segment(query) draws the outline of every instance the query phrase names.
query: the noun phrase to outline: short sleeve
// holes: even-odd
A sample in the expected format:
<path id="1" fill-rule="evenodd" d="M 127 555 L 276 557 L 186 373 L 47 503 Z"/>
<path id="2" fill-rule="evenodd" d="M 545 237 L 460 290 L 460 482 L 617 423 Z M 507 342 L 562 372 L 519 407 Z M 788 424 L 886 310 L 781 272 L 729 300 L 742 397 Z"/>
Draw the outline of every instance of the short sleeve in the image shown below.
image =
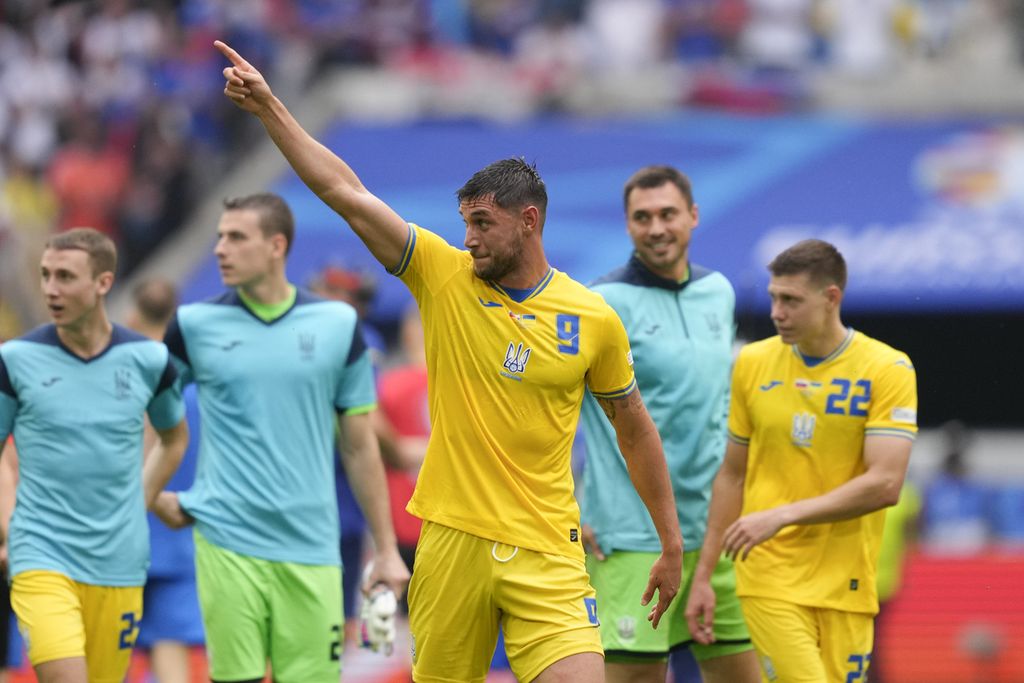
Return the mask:
<path id="1" fill-rule="evenodd" d="M 746 382 L 747 369 L 750 365 L 750 359 L 743 349 L 736 360 L 732 375 L 730 391 L 728 422 L 728 437 L 738 443 L 745 445 L 749 444 L 752 428 L 749 410 L 744 389 Z"/>
<path id="2" fill-rule="evenodd" d="M 871 397 L 865 429 L 865 436 L 878 435 L 902 436 L 913 439 L 917 432 L 917 393 L 916 372 L 913 365 L 905 355 L 900 354 L 880 367 L 876 375 L 871 381 Z"/>
<path id="3" fill-rule="evenodd" d="M 605 316 L 601 319 L 600 340 L 592 363 L 587 373 L 587 386 L 596 398 L 617 398 L 630 394 L 636 387 L 632 356 L 626 332 L 621 320 L 611 307 L 605 304 Z"/>

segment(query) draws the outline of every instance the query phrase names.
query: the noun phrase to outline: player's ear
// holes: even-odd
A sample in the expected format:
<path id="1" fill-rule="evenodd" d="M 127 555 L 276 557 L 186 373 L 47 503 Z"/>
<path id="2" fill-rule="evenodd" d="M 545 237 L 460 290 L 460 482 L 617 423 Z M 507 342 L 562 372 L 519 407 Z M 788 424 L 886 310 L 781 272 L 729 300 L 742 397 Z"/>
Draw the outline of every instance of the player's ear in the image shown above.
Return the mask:
<path id="1" fill-rule="evenodd" d="M 521 211 L 521 217 L 524 227 L 527 232 L 539 231 L 541 226 L 539 209 L 533 205 L 528 205 Z"/>
<path id="2" fill-rule="evenodd" d="M 837 284 L 829 284 L 824 291 L 826 297 L 829 303 L 832 308 L 838 308 L 841 304 L 844 292 Z"/>
<path id="3" fill-rule="evenodd" d="M 105 271 L 96 276 L 97 292 L 100 296 L 104 296 L 111 290 L 114 280 L 114 274 L 109 271 Z"/>

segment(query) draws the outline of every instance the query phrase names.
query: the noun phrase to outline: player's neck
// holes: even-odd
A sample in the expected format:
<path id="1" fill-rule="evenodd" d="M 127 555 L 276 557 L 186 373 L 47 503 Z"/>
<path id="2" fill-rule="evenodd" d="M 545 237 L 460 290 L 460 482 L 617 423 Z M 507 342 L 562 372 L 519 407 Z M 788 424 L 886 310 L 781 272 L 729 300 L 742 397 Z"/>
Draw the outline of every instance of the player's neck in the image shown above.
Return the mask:
<path id="1" fill-rule="evenodd" d="M 292 295 L 292 288 L 283 273 L 271 275 L 249 284 L 239 286 L 238 290 L 246 299 L 260 305 L 272 306 L 288 300 Z"/>
<path id="2" fill-rule="evenodd" d="M 837 318 L 820 334 L 811 339 L 803 340 L 797 343 L 798 350 L 805 356 L 816 358 L 825 358 L 842 345 L 848 335 L 848 329 Z"/>
<path id="3" fill-rule="evenodd" d="M 56 329 L 58 337 L 63 345 L 74 354 L 85 359 L 91 358 L 102 352 L 110 343 L 112 336 L 113 328 L 107 317 L 105 310 L 101 303 L 94 312 L 69 325 L 58 325 Z"/>
<path id="4" fill-rule="evenodd" d="M 537 286 L 550 270 L 550 266 L 542 249 L 534 250 L 527 246 L 523 253 L 523 257 L 518 267 L 499 280 L 498 284 L 506 288 L 530 290 Z"/>

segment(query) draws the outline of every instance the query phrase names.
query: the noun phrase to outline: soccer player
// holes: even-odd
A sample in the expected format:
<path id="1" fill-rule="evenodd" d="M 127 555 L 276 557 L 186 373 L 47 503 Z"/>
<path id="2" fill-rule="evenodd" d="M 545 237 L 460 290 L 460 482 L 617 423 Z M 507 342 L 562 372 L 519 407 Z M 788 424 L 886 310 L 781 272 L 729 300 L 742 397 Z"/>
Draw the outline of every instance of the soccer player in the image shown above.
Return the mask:
<path id="1" fill-rule="evenodd" d="M 847 278 L 846 262 L 833 244 L 807 239 L 783 251 L 769 264 L 771 316 L 779 335 L 743 347 L 734 366 L 725 458 L 714 483 L 707 531 L 686 611 L 690 629 L 700 643 L 713 642 L 715 595 L 709 583 L 722 551 L 737 561 L 738 595 L 767 681 L 860 681 L 866 676 L 873 646 L 873 615 L 877 612 L 876 565 L 886 508 L 898 501 L 916 432 L 916 375 L 907 355 L 844 325 L 839 314 Z"/>
<path id="2" fill-rule="evenodd" d="M 193 679 L 190 648 L 204 644 L 194 568 L 194 546 L 190 530 L 170 529 L 151 513 L 147 517 L 150 536 L 151 559 L 143 595 L 146 615 L 141 622 L 136 647 L 149 652 L 149 667 L 155 683 L 187 683 Z M 162 340 L 169 322 L 174 315 L 178 303 L 176 286 L 163 278 L 150 278 L 136 285 L 132 293 L 132 306 L 125 319 L 128 327 L 152 339 Z M 191 439 L 180 465 L 165 487 L 171 490 L 187 489 L 194 479 L 199 431 L 198 416 L 194 386 L 190 386 L 182 394 Z"/>
<path id="3" fill-rule="evenodd" d="M 432 433 L 409 511 L 425 520 L 417 550 L 409 598 L 415 681 L 484 681 L 501 623 L 512 670 L 521 681 L 603 681 L 603 667 L 595 596 L 586 574 L 570 466 L 570 452 L 585 384 L 589 387 L 613 423 L 636 485 L 654 520 L 662 548 L 642 597 L 645 605 L 658 589 L 658 601 L 647 616 L 655 626 L 679 588 L 682 543 L 659 438 L 636 388 L 625 330 L 612 309 L 597 295 L 548 265 L 541 238 L 547 199 L 545 186 L 534 168 L 519 159 L 500 160 L 475 173 L 457 193 L 467 250 L 454 249 L 434 233 L 405 221 L 365 187 L 346 163 L 309 136 L 272 93 L 260 73 L 223 42 L 215 43 L 232 64 L 225 71 L 225 93 L 240 108 L 256 115 L 303 181 L 350 225 L 379 261 L 410 288 L 423 317 Z"/>
<path id="4" fill-rule="evenodd" d="M 674 491 L 681 532 L 694 550 L 684 553 L 684 577 L 692 576 L 704 534 L 712 482 L 723 456 L 734 328 L 734 290 L 724 275 L 689 262 L 690 239 L 700 219 L 689 179 L 672 166 L 648 166 L 637 171 L 625 184 L 624 199 L 627 229 L 635 250 L 627 263 L 591 285 L 617 311 L 628 333 L 639 388 L 661 436 Z M 582 419 L 587 448 L 582 495 L 583 540 L 590 548 L 586 564 L 602 605 L 602 633 L 608 681 L 664 681 L 670 651 L 689 647 L 699 664 L 705 682 L 759 683 L 757 663 L 735 590 L 735 577 L 731 561 L 723 557 L 715 568 L 713 585 L 718 595 L 715 644 L 694 643 L 683 614 L 688 585 L 663 619 L 666 626 L 656 631 L 642 628 L 643 614 L 631 596 L 643 586 L 648 567 L 657 556 L 658 538 L 649 516 L 633 488 L 611 426 L 592 396 L 584 400 Z"/>
<path id="5" fill-rule="evenodd" d="M 176 374 L 165 346 L 108 321 L 104 300 L 114 281 L 116 250 L 111 240 L 93 229 L 79 228 L 52 237 L 46 244 L 41 263 L 42 290 L 53 322 L 0 346 L 0 443 L 13 432 L 19 456 L 16 501 L 10 525 L 9 552 L 12 604 L 28 646 L 28 656 L 41 683 L 120 683 L 124 678 L 142 614 L 142 594 L 149 554 L 145 512 L 179 464 L 188 439 Z M 147 415 L 160 438 L 143 466 L 143 416 Z"/>
<path id="6" fill-rule="evenodd" d="M 370 417 L 376 403 L 371 362 L 354 309 L 346 303 L 322 299 L 289 283 L 284 268 L 294 236 L 294 220 L 288 205 L 276 194 L 262 193 L 225 201 L 214 251 L 227 292 L 211 300 L 180 307 L 165 337 L 184 384 L 197 384 L 201 425 L 199 460 L 194 485 L 187 492 L 163 492 L 156 510 L 172 528 L 195 522 L 196 576 L 210 659 L 210 676 L 215 681 L 262 681 L 268 660 L 276 683 L 336 683 L 339 677 L 343 627 L 339 534 L 333 465 L 336 413 L 341 413 L 341 452 L 346 470 L 377 546 L 371 585 L 382 582 L 400 595 L 409 576 L 398 552 L 389 514 L 384 471 Z"/>

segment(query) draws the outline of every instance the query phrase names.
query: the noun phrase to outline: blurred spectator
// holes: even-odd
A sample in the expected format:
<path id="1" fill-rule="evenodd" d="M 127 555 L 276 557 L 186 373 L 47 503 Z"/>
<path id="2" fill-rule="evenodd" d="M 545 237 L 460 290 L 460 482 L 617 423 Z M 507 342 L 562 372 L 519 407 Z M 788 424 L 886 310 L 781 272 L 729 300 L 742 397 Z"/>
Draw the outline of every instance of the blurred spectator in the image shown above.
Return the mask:
<path id="1" fill-rule="evenodd" d="M 125 151 L 114 147 L 106 134 L 105 124 L 97 114 L 89 111 L 80 111 L 67 118 L 69 142 L 54 155 L 49 168 L 49 179 L 61 208 L 58 226 L 61 230 L 77 227 L 92 227 L 118 242 L 120 235 L 117 219 L 118 208 L 127 187 L 131 171 L 130 160 Z"/>
<path id="2" fill-rule="evenodd" d="M 667 11 L 661 0 L 592 0 L 586 5 L 585 24 L 592 37 L 595 49 L 592 59 L 593 66 L 600 72 L 609 71 L 620 74 L 626 74 L 667 61 L 664 27 L 666 23 Z"/>
<path id="3" fill-rule="evenodd" d="M 813 0 L 747 0 L 749 17 L 740 37 L 740 47 L 743 58 L 753 67 L 761 70 L 794 72 L 807 66 L 812 56 L 814 37 L 812 26 Z"/>
<path id="4" fill-rule="evenodd" d="M 381 444 L 381 453 L 385 460 L 392 516 L 400 551 L 408 567 L 412 571 L 416 544 L 420 533 L 421 521 L 404 510 L 414 491 L 418 471 L 425 455 L 430 432 L 427 373 L 423 331 L 418 308 L 410 306 L 403 315 L 399 333 L 399 362 L 380 374 L 378 382 L 379 405 L 377 431 Z"/>
<path id="5" fill-rule="evenodd" d="M 881 683 L 886 680 L 886 668 L 885 654 L 887 641 L 890 637 L 888 618 L 891 609 L 890 604 L 898 595 L 902 586 L 904 567 L 907 551 L 916 542 L 918 521 L 922 505 L 921 495 L 912 481 L 906 478 L 898 503 L 886 510 L 881 547 L 877 563 L 877 585 L 879 605 L 879 612 L 875 620 L 875 643 L 869 670 L 870 683 Z"/>
<path id="6" fill-rule="evenodd" d="M 205 642 L 195 578 L 194 549 L 191 529 L 169 530 L 151 511 L 147 515 L 150 534 L 151 560 L 143 595 L 144 613 L 136 645 L 139 649 L 149 652 L 150 666 L 154 683 L 190 683 L 199 672 L 192 672 L 190 649 Z M 133 306 L 125 318 L 126 326 L 152 339 L 162 341 L 165 330 L 177 307 L 177 293 L 174 284 L 164 279 L 149 279 L 138 284 L 133 291 Z M 166 490 L 179 491 L 190 488 L 194 479 L 200 431 L 198 401 L 195 386 L 191 385 L 183 393 L 189 430 L 189 444 L 180 465 L 166 486 Z M 155 434 L 147 423 L 146 450 L 155 442 Z"/>
<path id="7" fill-rule="evenodd" d="M 885 75 L 887 69 L 891 68 L 894 56 L 896 12 L 902 0 L 827 0 L 827 11 L 830 17 L 831 61 L 834 67 L 842 73 L 857 77 L 876 77 Z"/>
<path id="8" fill-rule="evenodd" d="M 967 462 L 970 435 L 965 425 L 958 421 L 951 421 L 941 426 L 944 441 L 941 471 L 925 488 L 922 512 L 922 550 L 937 554 L 968 555 L 980 552 L 990 540 L 990 532 L 986 507 L 989 493 L 983 486 L 970 478 Z"/>
<path id="9" fill-rule="evenodd" d="M 345 642 L 358 643 L 360 585 L 367 528 L 367 523 L 346 475 L 336 441 L 334 464 L 341 546 L 343 603 L 345 622 Z M 376 292 L 375 283 L 368 277 L 337 266 L 327 266 L 308 283 L 309 289 L 320 296 L 348 303 L 356 309 L 364 339 L 371 351 L 374 367 L 378 368 L 385 351 L 383 337 L 365 321 L 365 316 Z"/>

